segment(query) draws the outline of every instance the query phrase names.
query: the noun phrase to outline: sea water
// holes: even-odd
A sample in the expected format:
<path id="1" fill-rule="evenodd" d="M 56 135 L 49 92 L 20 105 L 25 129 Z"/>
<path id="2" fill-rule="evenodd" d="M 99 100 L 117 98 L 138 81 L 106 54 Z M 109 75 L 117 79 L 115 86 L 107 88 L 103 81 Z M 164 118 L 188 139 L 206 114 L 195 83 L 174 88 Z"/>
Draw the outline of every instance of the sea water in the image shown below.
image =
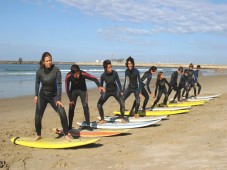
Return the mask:
<path id="1" fill-rule="evenodd" d="M 36 71 L 39 67 L 39 65 L 35 64 L 0 64 L 0 98 L 9 98 L 22 96 L 35 95 L 35 77 Z M 80 66 L 81 70 L 85 71 L 94 76 L 98 78 L 100 78 L 100 77 L 103 72 L 103 67 L 101 66 Z M 64 94 L 65 92 L 65 79 L 66 75 L 70 70 L 71 65 L 63 64 L 58 64 L 60 65 L 55 65 L 61 70 L 62 76 L 62 88 Z M 122 85 L 123 84 L 125 71 L 126 67 L 120 66 L 113 66 L 113 69 L 117 71 L 121 80 Z M 161 68 L 156 72 L 163 71 L 165 75 L 167 78 L 171 76 L 172 72 L 177 70 L 177 68 Z M 214 72 L 216 71 L 203 69 L 202 68 L 201 73 L 205 76 L 209 76 L 218 74 L 220 73 Z M 86 80 L 87 85 L 88 89 L 97 87 L 95 83 L 89 80 Z M 149 67 L 136 67 L 138 68 L 142 76 L 143 73 L 149 69 Z M 152 78 L 156 78 L 157 74 L 155 74 Z"/>

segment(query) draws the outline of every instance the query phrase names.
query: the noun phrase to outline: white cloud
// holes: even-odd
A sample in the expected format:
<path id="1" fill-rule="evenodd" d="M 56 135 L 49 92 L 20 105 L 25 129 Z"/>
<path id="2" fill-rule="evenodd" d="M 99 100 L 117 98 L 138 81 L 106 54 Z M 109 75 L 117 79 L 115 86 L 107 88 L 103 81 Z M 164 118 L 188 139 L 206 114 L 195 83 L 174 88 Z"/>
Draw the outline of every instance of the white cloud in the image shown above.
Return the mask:
<path id="1" fill-rule="evenodd" d="M 124 21 L 135 23 L 147 23 L 153 26 L 147 31 L 136 29 L 132 29 L 123 30 L 133 34 L 137 32 L 139 34 L 142 32 L 146 33 L 157 32 L 185 33 L 202 32 L 227 32 L 227 4 L 213 4 L 208 1 L 204 0 L 200 1 L 194 0 L 161 0 L 126 0 L 128 1 L 122 0 L 57 0 L 57 1 L 67 5 L 72 6 L 80 10 L 85 13 L 96 15 L 104 16 L 108 19 L 114 20 L 119 22 Z"/>

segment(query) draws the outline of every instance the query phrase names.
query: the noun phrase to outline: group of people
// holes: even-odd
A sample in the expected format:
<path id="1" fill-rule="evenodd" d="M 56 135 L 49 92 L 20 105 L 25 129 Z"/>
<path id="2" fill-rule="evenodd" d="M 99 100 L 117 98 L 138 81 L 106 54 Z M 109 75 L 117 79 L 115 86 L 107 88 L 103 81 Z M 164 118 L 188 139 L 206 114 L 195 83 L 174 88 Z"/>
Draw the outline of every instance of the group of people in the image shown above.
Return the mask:
<path id="1" fill-rule="evenodd" d="M 178 96 L 178 101 L 180 101 L 181 92 L 182 88 L 184 94 L 186 91 L 186 100 L 188 97 L 189 89 L 194 88 L 194 95 L 196 96 L 200 94 L 201 86 L 198 82 L 199 69 L 201 68 L 198 64 L 196 72 L 193 69 L 193 65 L 189 64 L 189 70 L 185 68 L 183 76 L 181 76 L 179 84 L 177 83 L 178 75 L 182 74 L 183 68 L 179 67 L 177 71 L 172 74 L 170 82 L 167 81 L 163 72 L 159 72 L 157 78 L 155 90 L 155 94 L 151 94 L 150 85 L 152 75 L 156 73 L 157 69 L 154 65 L 140 77 L 140 73 L 138 69 L 135 68 L 135 63 L 133 57 L 128 57 L 126 60 L 126 65 L 125 78 L 123 88 L 122 87 L 118 74 L 115 70 L 112 69 L 112 65 L 110 60 L 104 60 L 103 65 L 104 71 L 101 76 L 100 81 L 94 76 L 80 69 L 80 67 L 76 64 L 71 65 L 71 71 L 66 75 L 65 82 L 65 87 L 69 102 L 68 119 L 63 104 L 61 101 L 62 89 L 62 79 L 60 70 L 52 62 L 52 55 L 48 52 L 44 52 L 40 62 L 40 68 L 36 71 L 35 94 L 34 102 L 36 103 L 35 124 L 37 136 L 35 140 L 41 139 L 42 118 L 48 102 L 59 115 L 66 140 L 71 140 L 72 138 L 69 132 L 72 128 L 75 108 L 78 96 L 80 97 L 84 112 L 86 126 L 81 129 L 93 130 L 90 126 L 90 113 L 88 103 L 88 95 L 86 83 L 86 79 L 93 81 L 96 84 L 101 95 L 97 103 L 97 107 L 100 115 L 101 120 L 98 122 L 101 124 L 105 123 L 103 106 L 110 96 L 113 96 L 119 104 L 121 113 L 120 117 L 122 123 L 126 123 L 124 118 L 125 106 L 125 102 L 129 96 L 133 93 L 135 98 L 130 112 L 130 116 L 139 117 L 138 112 L 140 105 L 140 98 L 144 96 L 144 101 L 141 109 L 145 112 L 146 110 L 146 106 L 149 100 L 149 95 L 151 95 L 155 98 L 157 96 L 151 108 L 155 107 L 164 93 L 165 97 L 163 103 L 165 107 L 166 105 L 170 94 L 172 90 L 176 91 L 173 102 Z M 200 87 L 197 94 L 196 92 L 196 86 Z M 170 87 L 167 92 L 166 83 Z"/>

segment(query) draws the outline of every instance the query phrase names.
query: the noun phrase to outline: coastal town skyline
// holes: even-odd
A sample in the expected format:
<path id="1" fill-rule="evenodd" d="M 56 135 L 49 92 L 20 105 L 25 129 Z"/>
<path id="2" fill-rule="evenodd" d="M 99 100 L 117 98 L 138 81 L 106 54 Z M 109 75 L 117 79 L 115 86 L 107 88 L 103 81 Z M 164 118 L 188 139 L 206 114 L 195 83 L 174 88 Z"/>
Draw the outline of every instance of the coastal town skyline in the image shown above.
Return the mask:
<path id="1" fill-rule="evenodd" d="M 0 7 L 1 13 L 0 17 L 3 22 L 0 23 L 1 27 L 0 36 L 0 60 L 17 60 L 21 58 L 26 61 L 38 61 L 44 51 L 48 51 L 54 56 L 53 61 L 72 62 L 96 62 L 96 60 L 113 59 L 122 59 L 131 56 L 138 62 L 151 63 L 185 63 L 220 64 L 227 64 L 227 2 L 223 0 L 216 0 L 188 1 L 166 0 L 162 1 L 150 0 L 137 1 L 133 0 L 125 1 L 121 0 L 111 1 L 99 0 L 95 1 L 89 0 L 51 0 L 47 1 L 39 0 L 34 1 L 28 0 L 23 0 L 9 1 L 3 0 Z"/>

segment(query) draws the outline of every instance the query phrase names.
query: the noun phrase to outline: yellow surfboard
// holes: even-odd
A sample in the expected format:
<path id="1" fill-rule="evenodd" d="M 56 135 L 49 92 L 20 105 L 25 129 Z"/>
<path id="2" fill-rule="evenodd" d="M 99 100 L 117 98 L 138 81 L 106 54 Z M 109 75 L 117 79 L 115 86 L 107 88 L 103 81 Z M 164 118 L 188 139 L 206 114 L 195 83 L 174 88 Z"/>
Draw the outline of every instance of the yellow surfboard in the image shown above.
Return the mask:
<path id="1" fill-rule="evenodd" d="M 166 111 L 167 110 L 163 111 L 151 111 L 147 110 L 146 112 L 140 112 L 139 110 L 138 114 L 141 116 L 158 116 L 169 115 L 180 114 L 189 112 L 191 110 L 182 110 Z M 117 111 L 112 112 L 116 115 L 120 115 L 121 113 L 118 111 Z M 125 116 L 129 115 L 129 111 L 125 111 L 124 115 L 127 115 Z"/>
<path id="2" fill-rule="evenodd" d="M 201 101 L 191 102 L 187 101 L 189 102 L 175 103 L 167 103 L 167 106 L 170 107 L 179 107 L 194 106 L 198 106 L 206 104 L 205 103 L 205 101 Z"/>
<path id="3" fill-rule="evenodd" d="M 35 142 L 33 137 L 17 137 L 15 138 L 11 138 L 11 142 L 12 142 L 19 145 L 36 148 L 50 148 L 54 149 L 65 148 L 69 148 L 81 146 L 91 144 L 96 142 L 101 139 L 100 138 L 88 139 L 80 139 L 82 138 L 77 139 L 73 139 L 70 141 L 68 141 L 63 138 L 58 139 L 56 138 L 43 138 Z"/>

